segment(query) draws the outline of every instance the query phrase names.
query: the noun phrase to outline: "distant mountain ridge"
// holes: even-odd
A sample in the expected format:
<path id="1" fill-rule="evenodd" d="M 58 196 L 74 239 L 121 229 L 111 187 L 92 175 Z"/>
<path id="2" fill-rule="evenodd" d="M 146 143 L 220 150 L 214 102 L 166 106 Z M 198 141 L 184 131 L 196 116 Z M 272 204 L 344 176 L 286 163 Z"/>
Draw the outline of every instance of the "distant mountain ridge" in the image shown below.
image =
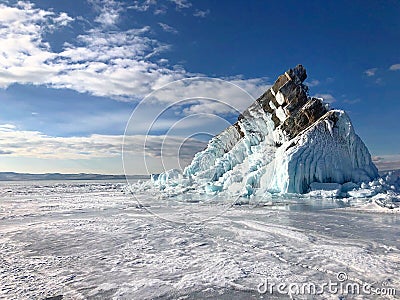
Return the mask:
<path id="1" fill-rule="evenodd" d="M 125 180 L 127 176 L 123 175 L 118 175 L 96 174 L 81 173 L 73 174 L 52 173 L 38 174 L 22 173 L 8 172 L 0 172 L 0 181 L 11 181 L 34 180 Z M 131 179 L 149 179 L 149 176 L 145 175 L 129 175 L 128 178 Z"/>

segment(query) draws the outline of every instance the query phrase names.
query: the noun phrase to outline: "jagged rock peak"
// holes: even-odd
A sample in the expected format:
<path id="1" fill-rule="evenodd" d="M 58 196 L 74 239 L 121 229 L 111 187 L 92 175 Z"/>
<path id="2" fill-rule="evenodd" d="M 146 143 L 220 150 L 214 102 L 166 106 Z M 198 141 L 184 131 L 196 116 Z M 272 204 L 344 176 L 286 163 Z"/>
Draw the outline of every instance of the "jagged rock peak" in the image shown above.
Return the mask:
<path id="1" fill-rule="evenodd" d="M 293 69 L 289 69 L 287 72 L 289 76 L 293 78 L 294 75 L 296 79 L 302 83 L 307 77 L 306 69 L 300 64 L 299 64 Z"/>
<path id="2" fill-rule="evenodd" d="M 257 101 L 266 112 L 271 114 L 271 118 L 274 123 L 275 127 L 279 129 L 290 139 L 296 136 L 302 131 L 328 112 L 329 108 L 321 99 L 307 97 L 308 87 L 302 83 L 307 77 L 306 69 L 300 64 L 280 75 L 271 88 L 266 91 Z"/>

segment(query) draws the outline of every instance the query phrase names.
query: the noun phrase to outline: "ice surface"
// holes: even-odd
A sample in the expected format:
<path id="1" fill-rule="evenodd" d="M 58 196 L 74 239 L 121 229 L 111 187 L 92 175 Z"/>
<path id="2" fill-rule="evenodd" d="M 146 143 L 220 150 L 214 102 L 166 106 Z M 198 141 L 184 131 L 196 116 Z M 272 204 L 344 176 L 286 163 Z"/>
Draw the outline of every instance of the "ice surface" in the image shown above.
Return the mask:
<path id="1" fill-rule="evenodd" d="M 260 299 L 289 298 L 284 295 L 260 295 L 256 288 L 266 279 L 272 283 L 327 283 L 329 279 L 337 283 L 336 274 L 346 272 L 350 282 L 366 282 L 375 287 L 400 287 L 400 243 L 398 237 L 400 216 L 365 199 L 363 203 L 333 199 L 309 198 L 306 194 L 301 198 L 275 195 L 267 202 L 257 202 L 251 197 L 249 204 L 235 205 L 224 213 L 204 223 L 190 224 L 193 218 L 205 218 L 221 207 L 220 200 L 210 205 L 206 194 L 196 203 L 184 201 L 168 206 L 165 200 L 157 197 L 156 190 L 136 191 L 134 199 L 124 184 L 116 182 L 14 183 L 0 183 L 0 299 L 42 299 L 61 295 L 66 299 Z M 174 216 L 188 219 L 184 224 L 165 222 L 162 218 L 170 218 Z M 324 294 L 324 299 L 339 299 L 337 294 Z M 363 213 L 355 210 L 367 210 L 375 213 Z M 296 299 L 306 299 L 296 295 Z M 149 213 L 146 208 L 158 215 Z"/>

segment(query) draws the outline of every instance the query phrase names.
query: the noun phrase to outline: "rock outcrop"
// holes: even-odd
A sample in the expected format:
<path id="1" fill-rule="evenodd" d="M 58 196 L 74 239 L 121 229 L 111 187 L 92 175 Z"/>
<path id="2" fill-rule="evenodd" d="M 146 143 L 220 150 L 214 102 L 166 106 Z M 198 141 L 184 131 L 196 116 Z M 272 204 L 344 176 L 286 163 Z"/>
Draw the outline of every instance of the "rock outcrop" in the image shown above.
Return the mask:
<path id="1" fill-rule="evenodd" d="M 182 181 L 199 189 L 205 189 L 213 192 L 226 190 L 235 193 L 239 192 L 247 196 L 256 193 L 303 193 L 309 191 L 311 183 L 328 183 L 332 182 L 342 184 L 349 182 L 358 183 L 371 180 L 378 176 L 377 170 L 365 145 L 355 133 L 351 121 L 344 111 L 331 109 L 321 98 L 308 97 L 308 87 L 302 83 L 307 77 L 306 70 L 301 64 L 278 77 L 273 86 L 269 89 L 238 117 L 237 122 L 215 137 L 211 139 L 206 149 L 196 154 L 192 162 L 184 171 L 181 177 Z"/>

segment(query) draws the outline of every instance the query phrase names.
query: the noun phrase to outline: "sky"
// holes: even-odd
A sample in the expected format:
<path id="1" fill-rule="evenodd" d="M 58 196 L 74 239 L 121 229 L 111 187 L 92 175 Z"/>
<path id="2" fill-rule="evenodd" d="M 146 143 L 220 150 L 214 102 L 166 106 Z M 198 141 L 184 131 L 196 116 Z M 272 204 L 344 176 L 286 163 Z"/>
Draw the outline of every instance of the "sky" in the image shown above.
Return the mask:
<path id="1" fill-rule="evenodd" d="M 307 68 L 310 94 L 324 98 L 331 106 L 348 112 L 358 135 L 363 139 L 378 166 L 382 168 L 400 168 L 400 51 L 400 1 L 220 1 L 158 0 L 4 1 L 0 2 L 0 171 L 39 173 L 49 172 L 123 174 L 125 168 L 131 175 L 158 172 L 160 168 L 183 166 L 189 162 L 194 153 L 204 148 L 208 139 L 232 123 L 240 111 L 272 85 L 277 76 L 301 63 Z M 126 152 L 123 164 L 121 157 L 122 147 Z"/>

